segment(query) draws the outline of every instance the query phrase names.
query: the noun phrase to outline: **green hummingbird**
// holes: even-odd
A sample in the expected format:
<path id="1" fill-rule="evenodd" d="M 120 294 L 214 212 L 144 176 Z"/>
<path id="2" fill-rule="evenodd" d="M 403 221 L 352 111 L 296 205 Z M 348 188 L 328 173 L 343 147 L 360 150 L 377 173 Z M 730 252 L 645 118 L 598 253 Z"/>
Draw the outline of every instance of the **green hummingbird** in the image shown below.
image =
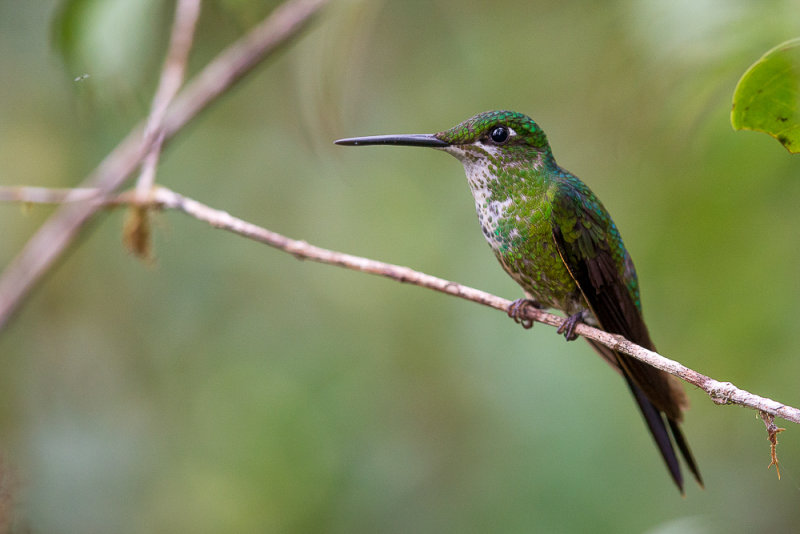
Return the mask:
<path id="1" fill-rule="evenodd" d="M 527 298 L 515 300 L 507 313 L 528 329 L 533 323 L 524 319 L 526 307 L 559 309 L 567 316 L 558 332 L 573 341 L 577 324 L 583 322 L 624 337 L 641 346 L 655 350 L 643 317 L 636 271 L 615 224 L 601 202 L 581 180 L 557 164 L 543 130 L 529 116 L 511 111 L 490 111 L 472 117 L 448 130 L 433 134 L 387 135 L 341 139 L 334 142 L 340 145 L 397 145 L 431 147 L 445 151 L 462 161 L 473 197 L 483 235 L 505 271 L 522 287 Z M 679 449 L 688 467 L 702 487 L 702 478 L 679 424 L 688 402 L 680 382 L 668 374 L 588 339 L 594 349 L 623 376 L 635 399 L 673 479 L 683 494 L 683 477 L 673 444 Z"/>

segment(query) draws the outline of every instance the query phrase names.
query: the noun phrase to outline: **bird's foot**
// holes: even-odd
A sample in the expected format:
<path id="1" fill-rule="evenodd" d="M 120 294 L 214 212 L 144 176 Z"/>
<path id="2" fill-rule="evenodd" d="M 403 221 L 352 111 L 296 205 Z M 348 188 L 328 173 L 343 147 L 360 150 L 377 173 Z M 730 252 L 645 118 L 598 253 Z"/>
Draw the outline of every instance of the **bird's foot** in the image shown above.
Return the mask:
<path id="1" fill-rule="evenodd" d="M 523 328 L 528 329 L 532 328 L 534 321 L 531 319 L 525 317 L 527 310 L 531 308 L 539 310 L 544 308 L 537 302 L 530 299 L 517 299 L 510 305 L 507 313 L 516 323 L 521 325 Z"/>
<path id="2" fill-rule="evenodd" d="M 578 312 L 567 317 L 557 331 L 560 334 L 564 334 L 564 336 L 567 341 L 574 341 L 578 336 L 575 332 L 576 326 L 584 321 L 584 312 Z"/>

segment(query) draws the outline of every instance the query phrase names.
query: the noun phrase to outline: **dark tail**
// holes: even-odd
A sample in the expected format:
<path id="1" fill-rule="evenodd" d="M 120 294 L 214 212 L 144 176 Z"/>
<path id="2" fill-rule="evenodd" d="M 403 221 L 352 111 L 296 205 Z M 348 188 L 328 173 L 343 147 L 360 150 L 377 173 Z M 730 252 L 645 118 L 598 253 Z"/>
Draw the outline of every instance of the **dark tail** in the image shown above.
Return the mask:
<path id="1" fill-rule="evenodd" d="M 660 411 L 631 377 L 627 371 L 627 366 L 620 365 L 619 355 L 607 347 L 591 340 L 587 340 L 597 352 L 617 370 L 622 374 L 632 393 L 671 476 L 683 495 L 684 491 L 683 478 L 677 456 L 673 444 L 673 440 L 690 470 L 699 484 L 703 487 L 703 482 L 696 463 L 677 421 Z"/>
<path id="2" fill-rule="evenodd" d="M 673 438 L 689 468 L 698 483 L 701 487 L 705 487 L 697 465 L 686 440 L 677 422 L 671 419 L 668 419 Z"/>
<path id="3" fill-rule="evenodd" d="M 647 398 L 639 387 L 635 384 L 623 373 L 623 375 L 635 398 L 647 425 L 674 481 L 683 495 L 684 492 L 683 479 L 679 463 L 673 447 L 662 415 Z"/>

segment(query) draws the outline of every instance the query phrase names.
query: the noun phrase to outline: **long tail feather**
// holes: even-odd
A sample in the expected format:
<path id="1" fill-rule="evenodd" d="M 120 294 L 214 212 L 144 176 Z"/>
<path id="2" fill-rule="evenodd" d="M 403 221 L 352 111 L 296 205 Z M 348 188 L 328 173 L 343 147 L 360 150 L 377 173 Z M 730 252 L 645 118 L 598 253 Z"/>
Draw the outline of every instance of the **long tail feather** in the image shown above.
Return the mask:
<path id="1" fill-rule="evenodd" d="M 621 366 L 619 360 L 621 356 L 607 347 L 591 340 L 587 340 L 593 348 L 597 352 L 617 371 L 624 377 L 638 405 L 649 430 L 674 481 L 682 493 L 684 492 L 683 485 L 683 479 L 678 459 L 673 445 L 673 441 L 683 456 L 689 469 L 699 484 L 703 487 L 703 482 L 696 463 L 678 422 L 662 413 L 649 399 L 633 378 L 626 372 L 627 366 Z M 672 436 L 670 440 L 670 432 Z"/>
<path id="2" fill-rule="evenodd" d="M 668 422 L 672 433 L 673 438 L 683 457 L 688 467 L 701 487 L 705 487 L 703 481 L 696 463 L 684 435 L 677 422 L 668 418 Z"/>
<path id="3" fill-rule="evenodd" d="M 672 477 L 682 494 L 684 494 L 683 479 L 678 459 L 672 444 L 663 416 L 648 399 L 641 389 L 624 373 L 622 373 L 635 398 L 643 416 Z M 674 433 L 674 427 L 670 424 L 673 429 Z"/>

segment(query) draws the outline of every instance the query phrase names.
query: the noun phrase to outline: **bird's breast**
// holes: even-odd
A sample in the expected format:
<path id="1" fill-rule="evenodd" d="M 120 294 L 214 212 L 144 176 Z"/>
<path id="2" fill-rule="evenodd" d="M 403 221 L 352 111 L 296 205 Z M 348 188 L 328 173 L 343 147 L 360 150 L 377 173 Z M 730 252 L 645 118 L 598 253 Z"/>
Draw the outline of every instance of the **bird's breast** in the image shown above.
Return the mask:
<path id="1" fill-rule="evenodd" d="M 513 189 L 496 183 L 497 178 L 488 169 L 467 169 L 467 177 L 475 202 L 476 210 L 483 235 L 503 268 L 522 288 L 529 297 L 546 306 L 573 313 L 581 308 L 583 300 L 577 286 L 567 270 L 555 245 L 546 184 L 527 183 L 525 188 Z"/>

